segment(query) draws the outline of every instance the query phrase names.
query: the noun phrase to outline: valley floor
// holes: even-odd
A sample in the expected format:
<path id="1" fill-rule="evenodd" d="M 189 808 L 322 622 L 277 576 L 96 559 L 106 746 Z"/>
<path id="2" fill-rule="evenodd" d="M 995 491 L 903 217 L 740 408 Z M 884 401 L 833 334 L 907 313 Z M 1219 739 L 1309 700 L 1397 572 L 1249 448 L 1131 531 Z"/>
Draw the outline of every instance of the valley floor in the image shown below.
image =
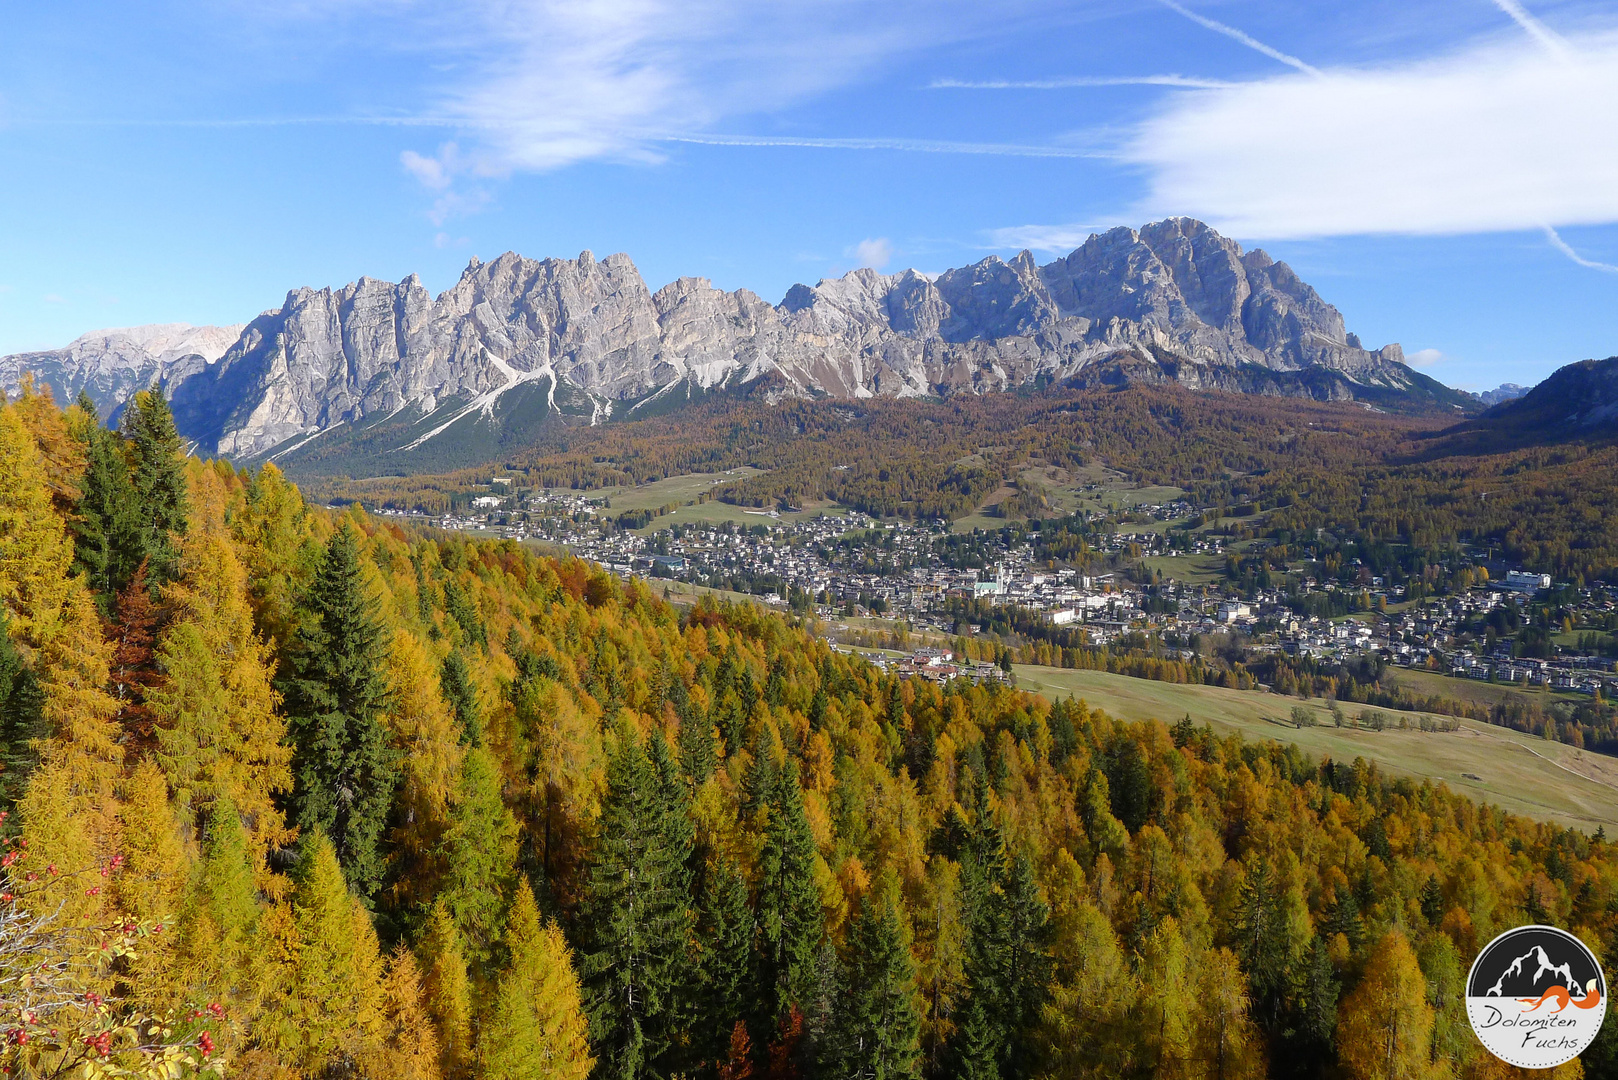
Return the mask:
<path id="1" fill-rule="evenodd" d="M 1264 692 L 1159 682 L 1102 672 L 1015 665 L 1017 686 L 1053 697 L 1074 696 L 1118 718 L 1128 720 L 1158 719 L 1170 725 L 1188 713 L 1197 724 L 1212 723 L 1217 730 L 1235 730 L 1252 739 L 1272 739 L 1294 743 L 1318 759 L 1327 756 L 1344 763 L 1361 756 L 1391 774 L 1441 781 L 1456 791 L 1515 813 L 1592 832 L 1601 825 L 1618 825 L 1618 759 L 1463 718 L 1457 732 L 1336 728 L 1322 698 L 1308 703 L 1318 716 L 1318 727 L 1297 729 L 1287 718 L 1300 700 Z M 1421 714 L 1381 710 L 1394 721 L 1406 716 L 1414 726 Z M 1351 718 L 1365 708 L 1349 703 L 1344 709 Z"/>

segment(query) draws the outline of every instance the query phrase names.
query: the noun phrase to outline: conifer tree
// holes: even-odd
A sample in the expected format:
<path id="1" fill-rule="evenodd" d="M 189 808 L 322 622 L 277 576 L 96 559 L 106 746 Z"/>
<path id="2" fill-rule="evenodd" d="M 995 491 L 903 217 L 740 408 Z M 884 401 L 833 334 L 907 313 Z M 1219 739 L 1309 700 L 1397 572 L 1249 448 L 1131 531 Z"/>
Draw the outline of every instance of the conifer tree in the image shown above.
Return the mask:
<path id="1" fill-rule="evenodd" d="M 368 1075 L 387 1080 L 438 1080 L 441 1076 L 439 1063 L 440 1049 L 438 1038 L 424 1004 L 421 973 L 414 956 L 401 944 L 388 959 L 384 987 L 384 1019 L 380 1045 L 360 1063 Z"/>
<path id="2" fill-rule="evenodd" d="M 444 658 L 441 666 L 440 679 L 444 699 L 452 709 L 459 727 L 460 740 L 464 745 L 477 746 L 482 743 L 482 718 L 476 689 L 472 682 L 467 664 L 459 649 L 452 648 Z"/>
<path id="3" fill-rule="evenodd" d="M 1032 1069 L 1032 1030 L 1046 999 L 1051 968 L 1049 911 L 1041 899 L 1031 862 L 1023 852 L 1008 858 L 1001 830 L 992 810 L 986 781 L 976 784 L 974 819 L 962 846 L 962 914 L 967 932 L 964 969 L 966 988 L 962 1025 L 956 1048 L 959 1076 L 975 1078 L 1000 1074 L 1022 1075 Z"/>
<path id="4" fill-rule="evenodd" d="M 453 916 L 446 902 L 441 898 L 434 905 L 427 920 L 420 945 L 426 1007 L 436 1026 L 440 1044 L 440 1065 L 443 1076 L 449 1080 L 459 1080 L 466 1075 L 472 1060 L 472 1017 L 471 990 L 466 962 Z"/>
<path id="5" fill-rule="evenodd" d="M 722 857 L 708 874 L 697 917 L 701 994 L 694 1027 L 695 1053 L 698 1059 L 715 1062 L 723 1060 L 734 1025 L 743 1020 L 750 1010 L 748 1000 L 755 922 L 749 903 L 747 883 L 733 861 Z"/>
<path id="6" fill-rule="evenodd" d="M 153 587 L 172 579 L 178 554 L 178 537 L 186 531 L 188 506 L 184 445 L 177 431 L 161 384 L 135 395 L 125 413 L 124 422 L 133 461 L 133 481 L 141 554 L 147 559 Z"/>
<path id="7" fill-rule="evenodd" d="M 687 956 L 691 917 L 686 864 L 690 849 L 678 845 L 679 831 L 669 826 L 660 776 L 631 728 L 625 723 L 619 727 L 619 746 L 608 767 L 606 796 L 581 921 L 588 935 L 581 967 L 589 1005 L 591 1040 L 600 1056 L 604 1076 L 633 1080 L 649 1069 L 657 1071 L 667 1055 L 674 1053 L 678 1012 L 695 988 Z"/>
<path id="8" fill-rule="evenodd" d="M 850 930 L 833 1030 L 832 1051 L 826 1075 L 867 1080 L 916 1080 L 919 1076 L 919 1019 L 916 1002 L 916 970 L 899 915 L 891 899 L 869 896 Z"/>
<path id="9" fill-rule="evenodd" d="M 47 865 L 89 866 L 95 857 L 116 849 L 118 828 L 115 784 L 121 773 L 123 753 L 112 718 L 117 704 L 108 694 L 110 647 L 103 638 L 101 622 L 83 577 L 70 573 L 75 551 L 64 521 L 54 506 L 44 457 L 15 405 L 0 405 L 0 607 L 9 616 L 9 640 L 26 658 L 38 682 L 44 725 L 51 737 L 38 745 L 39 762 L 18 804 L 33 855 Z M 75 918 L 103 907 L 107 899 L 59 883 L 46 890 L 63 903 L 63 917 Z"/>
<path id="10" fill-rule="evenodd" d="M 585 1080 L 595 1064 L 590 1052 L 579 987 L 562 934 L 555 926 L 541 926 L 538 909 L 526 882 L 518 885 L 504 942 L 510 962 L 500 978 L 487 1027 L 481 1037 L 478 1054 L 481 1075 L 489 1080 Z"/>
<path id="11" fill-rule="evenodd" d="M 139 504 L 120 437 L 102 426 L 87 395 L 81 393 L 78 405 L 86 414 L 87 464 L 80 485 L 81 496 L 75 508 L 75 568 L 85 574 L 104 612 L 109 608 L 111 599 L 124 589 L 143 557 Z"/>
<path id="12" fill-rule="evenodd" d="M 1277 1056 L 1277 1073 L 1284 1076 L 1311 1077 L 1323 1075 L 1334 1062 L 1339 987 L 1327 942 L 1317 933 L 1302 965 L 1299 984 L 1295 990 L 1285 1042 L 1287 1053 Z"/>
<path id="13" fill-rule="evenodd" d="M 25 664 L 10 635 L 11 621 L 0 608 L 0 809 L 10 810 L 21 796 L 31 773 L 39 762 L 38 741 L 49 734 L 45 723 L 43 694 L 34 671 Z"/>
<path id="14" fill-rule="evenodd" d="M 115 880 L 121 909 L 138 921 L 153 923 L 172 922 L 180 908 L 191 862 L 182 843 L 163 774 L 150 759 L 142 761 L 123 785 L 122 816 L 127 864 Z M 158 1010 L 179 996 L 181 988 L 176 974 L 175 935 L 154 935 L 133 960 L 140 994 L 146 1006 Z"/>
<path id="15" fill-rule="evenodd" d="M 384 1029 L 385 991 L 382 980 L 383 968 L 376 936 L 364 906 L 350 893 L 332 843 L 317 830 L 301 843 L 299 882 L 292 909 L 297 944 L 290 988 L 282 1002 L 293 1041 L 291 1050 L 304 1069 L 314 1071 L 344 1059 L 361 1060 L 379 1048 Z"/>
<path id="16" fill-rule="evenodd" d="M 680 720 L 679 743 L 681 766 L 693 786 L 700 787 L 712 774 L 717 765 L 717 756 L 714 744 L 714 728 L 703 710 L 688 701 L 679 711 Z"/>
<path id="17" fill-rule="evenodd" d="M 186 896 L 177 928 L 179 947 L 192 985 L 209 985 L 220 998 L 249 1001 L 256 990 L 251 983 L 253 945 L 259 914 L 250 841 L 232 799 L 223 795 L 210 805 L 201 859 Z"/>
<path id="18" fill-rule="evenodd" d="M 794 1003 L 806 1003 L 813 978 L 815 958 L 824 930 L 824 917 L 815 876 L 816 848 L 804 810 L 803 796 L 795 764 L 791 762 L 778 772 L 768 813 L 761 856 L 758 907 L 760 959 L 760 1004 L 765 1010 L 764 1020 L 770 1025 Z"/>
<path id="19" fill-rule="evenodd" d="M 446 578 L 443 587 L 446 610 L 461 628 L 467 642 L 474 644 L 487 651 L 487 633 L 485 625 L 477 609 L 475 599 L 460 588 L 452 578 Z"/>
<path id="20" fill-rule="evenodd" d="M 1423 975 L 1406 938 L 1397 930 L 1390 930 L 1373 946 L 1363 975 L 1358 985 L 1342 1002 L 1337 1033 L 1338 1058 L 1349 1076 L 1357 1080 L 1415 1080 L 1426 1076 L 1431 1066 L 1429 1053 L 1434 1017 Z"/>
<path id="21" fill-rule="evenodd" d="M 373 895 L 383 878 L 384 858 L 381 842 L 398 775 L 397 759 L 381 717 L 388 700 L 386 641 L 373 599 L 366 588 L 355 528 L 346 521 L 333 535 L 309 598 L 309 622 L 299 632 L 292 673 L 284 691 L 294 749 L 293 819 L 301 829 L 327 832 L 348 880 L 363 897 Z"/>
<path id="22" fill-rule="evenodd" d="M 741 811 L 744 819 L 752 819 L 771 803 L 775 795 L 778 781 L 775 757 L 778 743 L 771 725 L 762 723 L 755 735 L 751 751 L 752 760 L 744 779 Z"/>
<path id="23" fill-rule="evenodd" d="M 458 798 L 451 812 L 451 825 L 444 839 L 446 871 L 442 896 L 454 918 L 466 959 L 475 967 L 488 963 L 500 938 L 501 921 L 517 860 L 518 836 L 516 821 L 501 799 L 499 770 L 490 752 L 479 747 L 469 750 L 463 762 Z"/>
<path id="24" fill-rule="evenodd" d="M 227 796 L 252 827 L 250 834 L 255 864 L 262 867 L 268 851 L 291 838 L 275 800 L 292 788 L 291 751 L 284 743 L 285 725 L 278 711 L 282 696 L 274 690 L 272 654 L 255 629 L 246 574 L 224 520 L 225 494 L 214 475 L 205 472 L 198 482 L 197 525 L 185 536 L 177 563 L 178 578 L 163 591 L 173 619 L 156 652 L 165 681 L 145 695 L 157 726 L 158 756 L 182 814 L 198 816 L 216 799 Z"/>
<path id="25" fill-rule="evenodd" d="M 1279 1026 L 1281 1005 L 1292 983 L 1286 921 L 1273 870 L 1267 858 L 1255 857 L 1248 860 L 1246 879 L 1242 887 L 1237 914 L 1237 950 L 1248 979 L 1255 1014 L 1272 1032 Z"/>

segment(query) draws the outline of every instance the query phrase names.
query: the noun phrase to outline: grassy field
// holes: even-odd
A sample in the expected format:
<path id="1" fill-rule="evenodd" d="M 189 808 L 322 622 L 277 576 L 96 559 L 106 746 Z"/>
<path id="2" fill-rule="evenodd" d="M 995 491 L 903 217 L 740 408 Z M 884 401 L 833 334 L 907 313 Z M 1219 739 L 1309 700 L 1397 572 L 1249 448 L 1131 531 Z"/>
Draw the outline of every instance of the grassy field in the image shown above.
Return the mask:
<path id="1" fill-rule="evenodd" d="M 715 501 L 682 507 L 668 514 L 654 519 L 650 525 L 638 532 L 648 534 L 678 523 L 704 522 L 717 524 L 729 521 L 744 526 L 777 524 L 812 519 L 821 515 L 840 516 L 846 513 L 845 509 L 834 505 L 805 507 L 801 512 L 781 513 L 774 517 L 761 508 L 745 508 Z"/>
<path id="2" fill-rule="evenodd" d="M 1159 571 L 1165 576 L 1180 582 L 1195 585 L 1216 583 L 1224 578 L 1224 557 L 1217 555 L 1181 555 L 1177 556 L 1149 556 L 1140 560 L 1145 567 Z"/>
<path id="3" fill-rule="evenodd" d="M 1556 693 L 1545 694 L 1539 687 L 1531 690 L 1420 670 L 1406 669 L 1392 669 L 1392 678 L 1396 685 L 1421 695 L 1445 697 L 1490 706 L 1505 702 L 1515 701 L 1528 705 L 1538 704 L 1543 707 L 1556 700 L 1575 701 L 1585 700 L 1583 695 Z"/>
<path id="4" fill-rule="evenodd" d="M 629 510 L 652 509 L 671 503 L 682 503 L 696 499 L 702 493 L 719 489 L 726 483 L 740 480 L 760 474 L 761 470 L 744 467 L 721 473 L 686 474 L 632 487 L 611 487 L 582 492 L 586 497 L 608 499 L 613 513 Z"/>
<path id="5" fill-rule="evenodd" d="M 1284 719 L 1300 700 L 1259 692 L 1155 682 L 1104 673 L 1018 665 L 1015 670 L 1018 686 L 1054 697 L 1072 694 L 1116 717 L 1132 720 L 1156 718 L 1170 724 L 1189 713 L 1198 724 L 1211 723 L 1218 729 L 1239 731 L 1252 739 L 1274 739 L 1294 743 L 1318 758 L 1328 756 L 1345 762 L 1361 756 L 1389 773 L 1444 782 L 1451 790 L 1532 818 L 1574 826 L 1590 833 L 1603 824 L 1618 824 L 1618 760 L 1463 719 L 1458 732 L 1381 731 L 1334 727 L 1323 700 L 1309 703 L 1324 726 L 1298 729 Z M 1390 717 L 1419 716 L 1386 711 Z M 1356 715 L 1360 707 L 1348 706 L 1349 715 Z"/>
<path id="6" fill-rule="evenodd" d="M 610 487 L 583 492 L 588 498 L 604 498 L 611 504 L 606 512 L 610 515 L 632 510 L 655 509 L 673 503 L 680 504 L 676 510 L 653 520 L 649 526 L 638 531 L 645 534 L 679 523 L 733 523 L 745 526 L 783 521 L 789 522 L 817 517 L 822 514 L 841 515 L 848 511 L 835 504 L 818 504 L 806 506 L 799 511 L 772 516 L 767 508 L 740 507 L 714 500 L 702 503 L 694 502 L 703 493 L 721 491 L 726 484 L 760 474 L 761 470 L 748 467 L 741 467 L 721 473 L 687 474 L 633 487 Z"/>
<path id="7" fill-rule="evenodd" d="M 1017 479 L 1024 485 L 1038 485 L 1051 505 L 1046 516 L 1065 516 L 1082 510 L 1089 511 L 1125 509 L 1143 504 L 1169 502 L 1181 497 L 1186 493 L 1178 487 L 1139 486 L 1120 473 L 1095 464 L 1076 470 L 1037 464 L 1018 474 Z M 995 530 L 1009 523 L 1007 519 L 992 515 L 988 511 L 1016 491 L 1008 484 L 987 496 L 973 514 L 956 520 L 951 528 L 959 534 L 975 529 Z M 1127 526 L 1134 531 L 1156 531 L 1167 527 L 1167 522 Z M 958 464 L 982 464 L 982 459 L 976 455 L 959 460 Z"/>

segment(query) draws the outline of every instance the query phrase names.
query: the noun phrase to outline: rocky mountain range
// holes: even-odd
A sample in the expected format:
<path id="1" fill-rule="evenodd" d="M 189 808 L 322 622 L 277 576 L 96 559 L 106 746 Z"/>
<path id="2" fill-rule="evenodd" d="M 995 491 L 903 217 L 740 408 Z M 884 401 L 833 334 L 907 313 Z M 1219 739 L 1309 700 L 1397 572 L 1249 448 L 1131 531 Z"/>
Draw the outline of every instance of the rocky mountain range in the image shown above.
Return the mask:
<path id="1" fill-rule="evenodd" d="M 1521 396 L 1495 405 L 1479 418 L 1477 426 L 1496 429 L 1511 429 L 1553 438 L 1618 435 L 1618 356 L 1600 360 L 1586 360 L 1564 366 Z"/>
<path id="2" fill-rule="evenodd" d="M 473 258 L 456 284 L 434 298 L 414 274 L 398 284 L 366 278 L 337 289 L 301 288 L 242 328 L 189 328 L 197 336 L 152 333 L 148 344 L 112 346 L 114 331 L 82 338 L 67 349 L 0 359 L 0 377 L 33 369 L 65 397 L 85 387 L 107 404 L 160 377 L 168 387 L 181 429 L 204 453 L 297 460 L 313 440 L 338 441 L 360 455 L 403 468 L 428 449 L 435 464 L 487 453 L 555 423 L 595 423 L 662 412 L 715 392 L 849 399 L 1010 391 L 1049 386 L 1176 382 L 1192 388 L 1363 401 L 1384 407 L 1465 409 L 1477 402 L 1407 367 L 1398 344 L 1368 350 L 1315 290 L 1261 250 L 1247 251 L 1199 221 L 1176 218 L 1095 235 L 1069 255 L 1040 267 L 1026 250 L 1008 262 L 994 256 L 935 276 L 858 270 L 813 286 L 796 285 L 775 305 L 744 289 L 726 293 L 700 278 L 682 278 L 651 292 L 627 255 L 533 260 L 509 253 L 486 263 Z"/>
<path id="3" fill-rule="evenodd" d="M 64 405 L 85 390 L 103 418 L 116 411 L 131 394 L 161 379 L 171 384 L 182 381 L 219 359 L 238 340 L 245 326 L 193 326 L 184 322 L 102 330 L 87 333 L 61 349 L 14 354 L 0 357 L 0 387 L 12 391 L 26 372 L 50 385 Z"/>

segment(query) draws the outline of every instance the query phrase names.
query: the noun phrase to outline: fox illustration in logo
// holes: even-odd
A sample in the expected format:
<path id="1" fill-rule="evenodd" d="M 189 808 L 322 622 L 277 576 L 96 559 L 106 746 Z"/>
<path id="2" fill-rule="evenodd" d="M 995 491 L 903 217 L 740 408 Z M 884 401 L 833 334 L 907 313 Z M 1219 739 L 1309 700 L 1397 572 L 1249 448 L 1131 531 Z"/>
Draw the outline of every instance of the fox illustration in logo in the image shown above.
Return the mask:
<path id="1" fill-rule="evenodd" d="M 1592 979 L 1587 983 L 1585 996 L 1575 1001 L 1571 999 L 1569 990 L 1565 986 L 1558 985 L 1547 988 L 1538 999 L 1518 998 L 1520 1003 L 1531 1005 L 1525 1012 L 1535 1012 L 1548 1001 L 1557 1002 L 1553 1012 L 1560 1012 L 1571 1004 L 1578 1009 L 1590 1009 L 1595 1007 L 1601 1002 L 1601 995 L 1597 988 L 1596 980 Z"/>

